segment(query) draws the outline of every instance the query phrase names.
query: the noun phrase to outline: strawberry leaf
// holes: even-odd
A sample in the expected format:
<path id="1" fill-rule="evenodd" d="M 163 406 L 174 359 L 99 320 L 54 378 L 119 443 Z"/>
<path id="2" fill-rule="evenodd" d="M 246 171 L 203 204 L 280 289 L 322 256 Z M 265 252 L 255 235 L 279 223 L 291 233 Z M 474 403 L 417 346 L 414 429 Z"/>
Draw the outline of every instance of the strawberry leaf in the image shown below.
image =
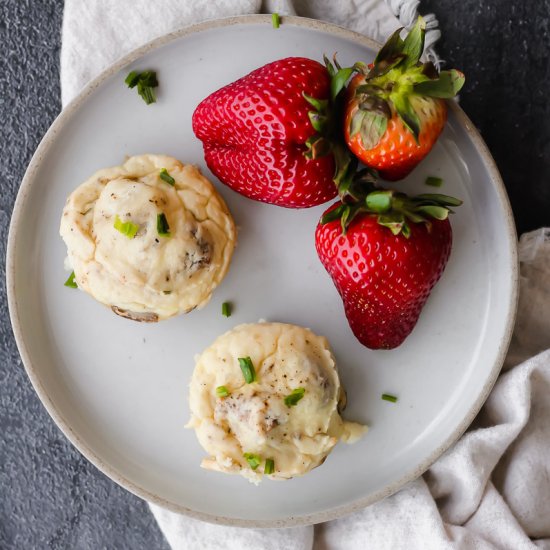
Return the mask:
<path id="1" fill-rule="evenodd" d="M 333 179 L 338 189 L 339 196 L 344 196 L 347 194 L 352 183 L 356 172 L 358 162 L 356 157 L 350 154 L 348 149 L 344 144 L 336 142 L 332 147 L 332 151 L 336 165 L 335 172 Z"/>
<path id="2" fill-rule="evenodd" d="M 414 223 L 419 223 L 426 222 L 427 218 L 411 210 L 404 210 L 404 213 L 406 217 L 407 218 Z"/>
<path id="3" fill-rule="evenodd" d="M 382 87 L 376 85 L 374 84 L 369 83 L 365 84 L 362 84 L 358 86 L 355 90 L 355 96 L 366 93 L 367 94 L 380 94 L 384 91 Z"/>
<path id="4" fill-rule="evenodd" d="M 359 185 L 360 185 L 366 190 L 368 189 L 372 191 L 376 189 L 375 185 L 376 185 L 378 179 L 378 175 L 377 171 L 371 168 L 367 167 L 358 171 L 354 176 L 354 182 Z"/>
<path id="5" fill-rule="evenodd" d="M 418 144 L 420 129 L 420 122 L 418 117 L 408 98 L 405 94 L 392 94 L 391 99 L 397 113 L 405 125 L 413 135 Z"/>
<path id="6" fill-rule="evenodd" d="M 354 63 L 353 67 L 355 71 L 364 75 L 366 75 L 369 69 L 367 64 L 363 62 L 359 61 Z"/>
<path id="7" fill-rule="evenodd" d="M 360 130 L 364 119 L 367 114 L 365 111 L 358 109 L 352 117 L 350 127 L 350 137 L 354 137 Z"/>
<path id="8" fill-rule="evenodd" d="M 302 95 L 306 100 L 314 109 L 320 113 L 326 112 L 328 107 L 328 100 L 323 100 L 315 98 L 309 95 L 302 91 Z"/>
<path id="9" fill-rule="evenodd" d="M 327 69 L 328 72 L 331 78 L 335 75 L 337 71 L 333 64 L 332 63 L 325 54 L 323 56 L 323 60 Z"/>
<path id="10" fill-rule="evenodd" d="M 415 24 L 404 40 L 402 50 L 406 57 L 403 63 L 404 68 L 414 67 L 418 63 L 423 51 L 424 47 L 425 29 L 426 25 L 424 19 L 419 16 Z"/>
<path id="11" fill-rule="evenodd" d="M 345 204 L 340 204 L 339 206 L 328 212 L 321 217 L 320 223 L 323 225 L 339 219 L 342 215 L 345 208 Z"/>
<path id="12" fill-rule="evenodd" d="M 351 211 L 351 207 L 346 205 L 343 209 L 340 222 L 341 222 L 341 224 L 342 234 L 346 234 L 347 227 L 348 223 L 348 218 L 350 217 Z"/>
<path id="13" fill-rule="evenodd" d="M 426 206 L 421 206 L 416 209 L 417 211 L 428 215 L 438 220 L 443 220 L 447 219 L 449 212 L 447 208 L 441 206 L 431 205 L 424 205 Z"/>
<path id="14" fill-rule="evenodd" d="M 431 97 L 442 98 L 451 98 L 456 96 L 464 84 L 465 80 L 464 74 L 456 69 L 446 71 L 442 71 L 436 80 L 430 80 L 414 84 L 413 89 L 415 93 Z"/>
<path id="15" fill-rule="evenodd" d="M 334 101 L 340 92 L 341 92 L 354 70 L 353 66 L 347 68 L 340 68 L 336 73 L 331 79 L 331 99 Z"/>
<path id="16" fill-rule="evenodd" d="M 422 202 L 426 201 L 432 204 L 436 204 L 442 206 L 452 206 L 457 207 L 463 204 L 463 201 L 454 197 L 442 194 L 436 194 L 422 194 L 412 197 L 413 202 Z"/>
<path id="17" fill-rule="evenodd" d="M 315 134 L 306 140 L 305 144 L 308 150 L 303 153 L 309 159 L 314 159 L 328 155 L 332 149 L 332 145 L 329 139 L 319 135 L 320 134 Z"/>
<path id="18" fill-rule="evenodd" d="M 398 235 L 402 230 L 404 226 L 405 222 L 404 216 L 400 213 L 396 212 L 391 213 L 386 215 L 379 215 L 377 219 L 379 224 L 390 229 L 393 235 Z"/>
<path id="19" fill-rule="evenodd" d="M 365 149 L 370 150 L 376 146 L 386 131 L 387 127 L 387 118 L 374 112 L 365 112 L 365 116 L 362 121 L 360 130 L 361 140 Z"/>
<path id="20" fill-rule="evenodd" d="M 308 114 L 311 123 L 314 129 L 319 133 L 323 133 L 327 126 L 328 122 L 328 118 L 324 115 L 320 114 L 319 112 L 313 111 L 309 111 Z"/>
<path id="21" fill-rule="evenodd" d="M 392 116 L 391 108 L 386 100 L 374 94 L 367 94 L 360 96 L 359 109 L 366 111 L 370 111 L 376 114 L 383 116 L 389 120 Z"/>
<path id="22" fill-rule="evenodd" d="M 422 65 L 422 69 L 421 71 L 424 76 L 425 76 L 429 79 L 434 80 L 438 78 L 439 77 L 439 73 L 433 62 L 429 61 Z"/>
<path id="23" fill-rule="evenodd" d="M 401 53 L 398 53 L 386 59 L 384 59 L 376 63 L 367 75 L 368 79 L 379 77 L 387 73 L 401 63 L 401 62 L 405 57 L 405 55 Z"/>
<path id="24" fill-rule="evenodd" d="M 403 49 L 403 41 L 400 36 L 400 32 L 404 29 L 401 27 L 394 32 L 379 51 L 374 61 L 374 66 L 380 62 L 396 55 L 397 54 L 401 54 Z"/>
<path id="25" fill-rule="evenodd" d="M 375 191 L 368 194 L 365 200 L 367 208 L 372 211 L 376 213 L 382 214 L 390 210 L 392 205 L 392 199 L 393 191 L 382 190 L 380 191 Z"/>

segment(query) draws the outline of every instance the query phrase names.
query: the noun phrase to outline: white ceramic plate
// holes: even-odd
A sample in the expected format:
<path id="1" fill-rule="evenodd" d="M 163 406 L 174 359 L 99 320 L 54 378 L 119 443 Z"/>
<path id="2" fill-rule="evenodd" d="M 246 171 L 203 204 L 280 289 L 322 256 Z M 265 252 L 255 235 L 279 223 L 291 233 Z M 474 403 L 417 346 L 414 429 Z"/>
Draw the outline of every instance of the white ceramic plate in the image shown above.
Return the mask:
<path id="1" fill-rule="evenodd" d="M 431 296 L 412 335 L 395 351 L 370 351 L 359 344 L 348 327 L 337 291 L 315 255 L 313 230 L 324 207 L 293 211 L 250 201 L 216 182 L 239 227 L 239 242 L 229 274 L 205 309 L 155 325 L 142 325 L 120 318 L 83 293 L 63 286 L 65 247 L 57 232 L 65 197 L 98 168 L 120 164 L 126 154 L 166 153 L 205 169 L 200 142 L 191 133 L 191 114 L 199 101 L 216 89 L 273 60 L 293 55 L 319 59 L 336 51 L 342 64 L 372 60 L 375 44 L 364 37 L 328 24 L 297 18 L 286 18 L 279 30 L 272 29 L 270 16 L 252 16 L 204 23 L 157 40 L 126 57 L 92 83 L 55 121 L 31 161 L 16 203 L 10 232 L 7 273 L 10 311 L 15 335 L 29 376 L 44 405 L 71 442 L 104 473 L 137 495 L 177 511 L 210 521 L 237 525 L 284 526 L 323 521 L 357 509 L 392 493 L 425 470 L 462 433 L 475 416 L 495 380 L 508 345 L 515 311 L 517 276 L 514 226 L 504 188 L 485 145 L 459 107 L 451 106 L 448 126 L 431 154 L 400 187 L 411 192 L 430 192 L 423 182 L 428 175 L 442 176 L 446 182 L 441 191 L 465 200 L 452 220 L 454 245 L 448 267 Z M 349 402 L 345 417 L 371 425 L 369 434 L 354 446 L 338 445 L 325 464 L 302 478 L 253 486 L 241 478 L 205 471 L 198 466 L 204 454 L 192 431 L 183 429 L 188 417 L 187 387 L 194 364 L 193 357 L 223 332 L 240 323 L 262 319 L 300 324 L 328 337 L 339 363 Z M 147 106 L 123 81 L 130 69 L 156 69 L 160 82 L 157 104 Z M 234 301 L 235 313 L 228 319 L 220 315 L 222 301 Z M 383 391 L 400 396 L 397 405 L 380 400 Z"/>

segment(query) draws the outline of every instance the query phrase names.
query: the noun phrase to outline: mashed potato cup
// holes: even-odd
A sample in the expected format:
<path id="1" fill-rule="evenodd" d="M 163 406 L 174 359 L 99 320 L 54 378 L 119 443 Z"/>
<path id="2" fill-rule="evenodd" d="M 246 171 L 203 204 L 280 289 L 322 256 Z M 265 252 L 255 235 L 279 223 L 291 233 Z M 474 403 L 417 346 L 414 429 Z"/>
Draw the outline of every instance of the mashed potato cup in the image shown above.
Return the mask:
<path id="1" fill-rule="evenodd" d="M 82 184 L 68 197 L 62 216 L 60 233 L 68 248 L 68 264 L 74 271 L 74 280 L 79 287 L 119 315 L 138 321 L 155 322 L 204 306 L 228 270 L 236 240 L 235 225 L 226 205 L 213 186 L 195 166 L 183 164 L 172 157 L 159 155 L 132 156 L 121 166 L 100 170 Z"/>
<path id="2" fill-rule="evenodd" d="M 304 474 L 323 463 L 338 441 L 355 442 L 368 428 L 357 423 L 344 421 L 339 414 L 345 405 L 345 393 L 340 383 L 335 360 L 326 339 L 303 327 L 279 323 L 241 324 L 220 337 L 198 357 L 190 385 L 191 419 L 187 426 L 195 429 L 198 440 L 209 456 L 202 461 L 202 467 L 226 473 L 240 474 L 257 484 L 265 475 L 277 479 L 286 479 Z"/>

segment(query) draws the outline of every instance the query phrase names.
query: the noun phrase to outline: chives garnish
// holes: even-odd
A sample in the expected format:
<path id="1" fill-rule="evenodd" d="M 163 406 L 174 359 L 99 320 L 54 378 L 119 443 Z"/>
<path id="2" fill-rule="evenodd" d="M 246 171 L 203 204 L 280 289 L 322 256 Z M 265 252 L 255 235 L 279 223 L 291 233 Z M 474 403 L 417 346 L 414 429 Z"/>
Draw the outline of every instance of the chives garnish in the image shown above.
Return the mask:
<path id="1" fill-rule="evenodd" d="M 158 86 L 158 82 L 155 71 L 145 71 L 141 73 L 140 74 L 140 81 L 144 83 L 143 84 L 147 86 L 154 87 Z"/>
<path id="2" fill-rule="evenodd" d="M 275 29 L 279 28 L 280 24 L 280 18 L 278 13 L 276 12 L 272 14 L 272 25 Z"/>
<path id="3" fill-rule="evenodd" d="M 443 184 L 443 179 L 438 177 L 431 176 L 426 178 L 425 183 L 426 185 L 434 187 L 441 187 Z"/>
<path id="4" fill-rule="evenodd" d="M 159 236 L 167 237 L 170 236 L 170 229 L 166 217 L 164 213 L 161 213 L 157 215 L 157 231 Z"/>
<path id="5" fill-rule="evenodd" d="M 175 185 L 175 179 L 171 176 L 170 175 L 166 169 L 167 168 L 162 168 L 159 175 L 162 180 L 169 184 L 173 186 Z"/>
<path id="6" fill-rule="evenodd" d="M 65 282 L 64 285 L 64 286 L 72 288 L 78 288 L 78 286 L 75 280 L 75 275 L 74 271 L 73 271 Z"/>
<path id="7" fill-rule="evenodd" d="M 222 385 L 223 386 L 218 386 L 216 389 L 216 393 L 218 397 L 225 397 L 229 396 L 229 392 L 227 388 L 226 387 Z"/>
<path id="8" fill-rule="evenodd" d="M 399 400 L 398 399 L 396 396 L 389 394 L 384 393 L 381 397 L 382 399 L 383 400 L 395 403 Z"/>
<path id="9" fill-rule="evenodd" d="M 139 80 L 140 76 L 140 74 L 136 71 L 131 71 L 127 76 L 125 80 L 125 82 L 129 88 L 134 88 L 137 84 Z"/>
<path id="10" fill-rule="evenodd" d="M 134 238 L 137 233 L 139 229 L 139 225 L 135 224 L 130 221 L 124 222 L 120 219 L 118 215 L 116 215 L 114 224 L 114 228 L 124 235 L 126 235 L 129 239 Z"/>
<path id="11" fill-rule="evenodd" d="M 230 317 L 231 315 L 231 304 L 228 302 L 224 302 L 222 305 L 222 315 L 226 317 Z"/>
<path id="12" fill-rule="evenodd" d="M 301 387 L 297 387 L 299 388 L 294 389 L 291 393 L 284 398 L 284 402 L 287 407 L 295 406 L 303 397 L 305 393 L 305 388 Z"/>
<path id="13" fill-rule="evenodd" d="M 252 470 L 256 470 L 260 464 L 261 460 L 259 456 L 252 453 L 244 453 L 243 455 L 246 460 L 251 468 Z"/>
<path id="14" fill-rule="evenodd" d="M 254 367 L 250 357 L 243 358 L 238 358 L 239 364 L 244 378 L 246 383 L 253 383 L 256 379 L 256 375 Z"/>
<path id="15" fill-rule="evenodd" d="M 147 105 L 148 105 L 157 101 L 154 95 L 153 88 L 143 85 L 140 81 L 138 84 L 138 94 L 140 95 Z"/>
<path id="16" fill-rule="evenodd" d="M 125 82 L 129 88 L 137 87 L 138 94 L 142 97 L 146 104 L 154 103 L 156 100 L 153 89 L 158 86 L 158 82 L 155 71 L 146 71 L 139 73 L 136 71 L 132 71 L 126 76 Z"/>
<path id="17" fill-rule="evenodd" d="M 273 474 L 274 470 L 274 460 L 272 459 L 266 459 L 264 467 L 264 474 L 267 475 Z"/>

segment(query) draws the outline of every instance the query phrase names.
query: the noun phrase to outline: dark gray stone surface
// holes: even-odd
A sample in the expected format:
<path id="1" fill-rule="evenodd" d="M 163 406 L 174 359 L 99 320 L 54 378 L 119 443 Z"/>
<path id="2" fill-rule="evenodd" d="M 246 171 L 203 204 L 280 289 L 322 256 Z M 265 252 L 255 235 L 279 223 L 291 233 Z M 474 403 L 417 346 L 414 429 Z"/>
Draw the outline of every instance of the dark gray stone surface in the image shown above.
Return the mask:
<path id="1" fill-rule="evenodd" d="M 0 255 L 2 259 L 0 347 L 0 549 L 68 548 L 75 549 L 123 548 L 150 549 L 167 547 L 144 502 L 123 490 L 100 473 L 74 450 L 57 429 L 39 402 L 25 374 L 11 333 L 5 295 L 4 262 L 9 220 L 18 187 L 31 156 L 42 136 L 60 109 L 58 77 L 62 0 L 0 0 L 0 104 L 1 136 Z M 495 157 L 509 191 L 519 231 L 550 224 L 550 114 L 545 92 L 549 79 L 549 35 L 550 1 L 516 2 L 512 0 L 423 0 L 423 11 L 434 11 L 439 18 L 444 37 L 438 46 L 442 56 L 467 74 L 467 84 L 461 96 L 462 105 L 481 131 Z"/>
<path id="2" fill-rule="evenodd" d="M 26 375 L 13 339 L 7 309 L 5 290 L 5 259 L 8 225 L 15 196 L 27 165 L 42 136 L 60 110 L 59 67 L 60 35 L 63 5 L 62 0 L 0 0 L 0 132 L 1 183 L 0 206 L 0 256 L 2 260 L 0 347 L 0 550 L 23 549 L 163 549 L 168 547 L 145 503 L 110 481 L 76 451 L 56 427 L 37 398 Z"/>
<path id="3" fill-rule="evenodd" d="M 437 51 L 452 66 L 463 70 L 467 79 L 460 97 L 462 107 L 480 130 L 500 170 L 510 198 L 519 234 L 543 226 L 550 226 L 550 104 L 548 100 L 548 87 L 550 79 L 550 0 L 515 1 L 511 0 L 421 0 L 422 10 L 437 14 L 443 35 Z"/>

